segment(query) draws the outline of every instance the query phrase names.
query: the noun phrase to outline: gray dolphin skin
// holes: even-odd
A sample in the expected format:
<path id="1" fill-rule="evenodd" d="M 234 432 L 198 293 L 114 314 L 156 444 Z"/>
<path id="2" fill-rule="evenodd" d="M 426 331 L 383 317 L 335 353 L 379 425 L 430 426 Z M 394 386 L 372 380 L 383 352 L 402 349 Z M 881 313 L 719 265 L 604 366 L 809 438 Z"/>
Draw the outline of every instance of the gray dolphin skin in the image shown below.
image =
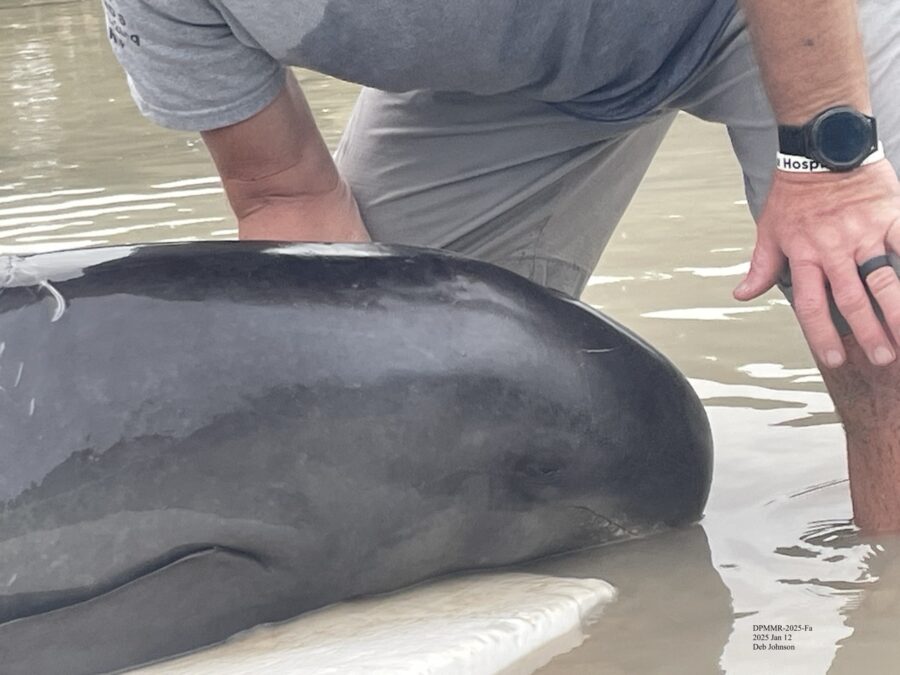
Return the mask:
<path id="1" fill-rule="evenodd" d="M 393 246 L 215 242 L 74 250 L 23 257 L 0 256 L 0 671 L 5 675 L 71 675 L 115 671 L 207 646 L 260 623 L 278 621 L 340 600 L 399 588 L 447 572 L 502 566 L 645 534 L 700 519 L 708 493 L 712 466 L 711 438 L 705 411 L 684 377 L 654 349 L 590 307 L 491 265 L 435 251 Z"/>

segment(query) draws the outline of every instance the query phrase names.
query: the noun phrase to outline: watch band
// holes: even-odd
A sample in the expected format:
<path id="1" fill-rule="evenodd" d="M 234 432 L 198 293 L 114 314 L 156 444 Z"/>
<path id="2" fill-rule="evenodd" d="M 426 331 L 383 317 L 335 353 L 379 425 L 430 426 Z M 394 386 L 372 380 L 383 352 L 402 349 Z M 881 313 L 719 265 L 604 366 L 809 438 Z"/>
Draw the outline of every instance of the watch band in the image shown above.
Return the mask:
<path id="1" fill-rule="evenodd" d="M 809 153 L 807 147 L 806 134 L 804 126 L 798 126 L 780 125 L 778 129 L 779 151 L 787 155 L 801 156 L 808 157 Z"/>

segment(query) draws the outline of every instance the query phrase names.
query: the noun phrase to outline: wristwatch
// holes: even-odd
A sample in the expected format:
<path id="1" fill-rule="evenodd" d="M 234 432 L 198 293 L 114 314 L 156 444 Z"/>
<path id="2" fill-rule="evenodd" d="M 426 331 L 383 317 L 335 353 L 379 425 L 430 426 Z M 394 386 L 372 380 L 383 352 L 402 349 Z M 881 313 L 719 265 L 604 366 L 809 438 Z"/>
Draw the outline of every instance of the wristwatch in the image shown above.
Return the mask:
<path id="1" fill-rule="evenodd" d="M 819 170 L 850 171 L 860 166 L 872 155 L 879 151 L 876 120 L 849 106 L 838 106 L 827 109 L 802 126 L 779 125 L 778 129 L 780 157 L 792 158 L 796 160 L 808 159 L 822 166 Z"/>

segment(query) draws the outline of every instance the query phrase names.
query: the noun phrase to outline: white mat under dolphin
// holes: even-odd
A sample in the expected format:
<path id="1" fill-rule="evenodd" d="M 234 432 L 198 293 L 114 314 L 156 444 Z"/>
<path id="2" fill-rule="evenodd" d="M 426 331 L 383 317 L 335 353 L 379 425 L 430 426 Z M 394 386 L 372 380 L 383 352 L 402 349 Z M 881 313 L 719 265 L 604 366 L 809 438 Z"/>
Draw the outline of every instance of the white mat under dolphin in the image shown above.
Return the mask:
<path id="1" fill-rule="evenodd" d="M 394 594 L 337 604 L 288 622 L 254 629 L 212 648 L 173 660 L 129 672 L 134 675 L 232 675 L 264 672 L 285 675 L 395 675 L 528 674 L 582 642 L 584 625 L 616 596 L 612 586 L 597 579 L 576 579 L 518 573 L 497 573 L 448 578 Z"/>

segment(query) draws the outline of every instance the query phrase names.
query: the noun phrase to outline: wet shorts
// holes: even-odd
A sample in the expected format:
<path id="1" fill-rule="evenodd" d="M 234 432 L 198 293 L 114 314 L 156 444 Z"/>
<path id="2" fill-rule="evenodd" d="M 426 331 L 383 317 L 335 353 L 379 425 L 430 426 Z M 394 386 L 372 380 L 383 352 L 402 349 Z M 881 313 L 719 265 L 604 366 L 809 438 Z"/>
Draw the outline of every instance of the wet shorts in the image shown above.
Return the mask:
<path id="1" fill-rule="evenodd" d="M 655 113 L 639 119 L 617 124 L 578 119 L 544 103 L 513 96 L 486 97 L 420 91 L 400 94 L 364 89 L 336 155 L 340 169 L 350 182 L 374 240 L 450 249 L 509 268 L 537 282 L 579 296 L 667 131 L 679 111 L 726 125 L 744 176 L 748 202 L 755 217 L 761 212 L 774 168 L 777 143 L 774 118 L 764 92 L 743 19 L 739 13 L 715 47 L 715 58 Z M 900 3 L 896 0 L 860 0 L 860 11 L 875 112 L 886 151 L 895 167 L 900 167 Z M 792 299 L 788 278 L 781 289 Z M 839 318 L 839 329 L 848 334 L 847 324 Z"/>

